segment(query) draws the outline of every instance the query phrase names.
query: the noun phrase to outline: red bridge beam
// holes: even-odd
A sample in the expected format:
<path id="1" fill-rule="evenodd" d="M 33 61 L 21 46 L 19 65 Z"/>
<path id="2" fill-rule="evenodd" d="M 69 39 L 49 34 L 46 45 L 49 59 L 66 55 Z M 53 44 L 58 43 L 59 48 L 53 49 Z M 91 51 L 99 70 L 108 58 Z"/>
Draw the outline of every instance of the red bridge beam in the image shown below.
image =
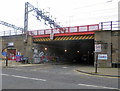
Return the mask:
<path id="1" fill-rule="evenodd" d="M 32 35 L 34 37 L 49 37 L 52 32 L 54 35 L 55 36 L 64 36 L 77 35 L 92 34 L 94 34 L 94 31 L 98 31 L 99 29 L 99 24 L 93 24 L 95 25 L 90 25 L 80 26 L 68 27 L 58 28 L 50 29 L 40 30 L 30 31 L 26 32 L 29 34 L 27 35 Z"/>
<path id="2" fill-rule="evenodd" d="M 71 33 L 59 34 L 54 34 L 54 36 L 65 36 L 78 35 L 85 35 L 90 34 L 94 34 L 94 31 L 90 31 L 92 32 L 85 32 L 75 33 Z M 37 35 L 33 36 L 33 38 L 46 37 L 50 37 L 50 33 L 49 35 Z"/>

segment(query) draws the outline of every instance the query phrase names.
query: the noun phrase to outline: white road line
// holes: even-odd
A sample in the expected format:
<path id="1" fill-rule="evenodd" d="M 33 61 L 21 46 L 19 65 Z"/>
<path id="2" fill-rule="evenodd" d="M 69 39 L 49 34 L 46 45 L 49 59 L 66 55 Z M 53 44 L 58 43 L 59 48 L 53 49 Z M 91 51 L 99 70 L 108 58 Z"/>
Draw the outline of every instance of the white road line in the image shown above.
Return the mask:
<path id="1" fill-rule="evenodd" d="M 61 67 L 64 68 L 69 68 L 67 67 Z"/>
<path id="2" fill-rule="evenodd" d="M 9 76 L 8 74 L 0 74 L 2 75 Z"/>
<path id="3" fill-rule="evenodd" d="M 108 87 L 100 86 L 92 85 L 84 84 L 77 84 L 81 86 L 93 87 L 106 89 L 119 89 L 117 88 Z"/>
<path id="4" fill-rule="evenodd" d="M 28 79 L 32 80 L 36 80 L 39 81 L 37 80 L 43 81 L 47 81 L 45 79 L 33 78 L 21 76 L 15 75 L 3 74 L 1 75 L 8 76 L 19 78 Z"/>

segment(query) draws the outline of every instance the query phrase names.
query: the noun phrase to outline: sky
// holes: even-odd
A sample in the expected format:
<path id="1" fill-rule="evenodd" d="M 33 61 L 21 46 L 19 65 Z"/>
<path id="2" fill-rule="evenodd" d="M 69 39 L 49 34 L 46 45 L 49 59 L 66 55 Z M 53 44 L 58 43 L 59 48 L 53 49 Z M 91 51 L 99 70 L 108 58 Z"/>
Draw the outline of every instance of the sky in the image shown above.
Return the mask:
<path id="1" fill-rule="evenodd" d="M 37 7 L 42 10 L 44 9 L 44 10 L 49 12 L 53 19 L 56 18 L 56 20 L 59 24 L 60 21 L 60 25 L 64 27 L 71 26 L 79 26 L 84 25 L 99 24 L 100 22 L 109 21 L 117 21 L 118 19 L 118 4 L 119 0 L 0 0 L 0 20 L 3 21 L 13 24 L 20 27 L 24 27 L 24 20 L 25 2 L 28 2 L 34 6 Z M 28 29 L 29 31 L 32 30 L 49 29 L 51 27 L 44 25 L 43 19 L 40 23 L 40 21 L 36 19 L 34 11 L 29 13 L 28 24 Z M 0 31 L 14 30 L 14 29 L 6 27 L 7 26 L 0 25 Z"/>

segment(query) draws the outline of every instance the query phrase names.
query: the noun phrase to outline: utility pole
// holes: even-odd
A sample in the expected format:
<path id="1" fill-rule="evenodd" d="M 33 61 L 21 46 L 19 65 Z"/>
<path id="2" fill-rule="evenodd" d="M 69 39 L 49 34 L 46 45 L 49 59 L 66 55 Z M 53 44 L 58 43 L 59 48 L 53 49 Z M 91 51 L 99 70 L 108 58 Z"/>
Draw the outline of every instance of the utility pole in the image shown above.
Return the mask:
<path id="1" fill-rule="evenodd" d="M 27 41 L 27 36 L 28 24 L 28 2 L 26 2 L 25 5 L 25 10 L 24 23 L 24 34 L 26 34 L 26 40 L 24 41 Z"/>

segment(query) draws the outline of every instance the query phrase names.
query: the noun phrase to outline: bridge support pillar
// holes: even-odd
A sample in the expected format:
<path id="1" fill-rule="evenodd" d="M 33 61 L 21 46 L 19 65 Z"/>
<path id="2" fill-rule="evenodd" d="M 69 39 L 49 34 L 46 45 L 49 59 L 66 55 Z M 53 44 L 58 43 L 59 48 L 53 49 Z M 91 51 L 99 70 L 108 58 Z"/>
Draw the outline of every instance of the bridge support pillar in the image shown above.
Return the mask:
<path id="1" fill-rule="evenodd" d="M 33 57 L 32 59 L 33 55 L 33 41 L 32 36 L 28 36 L 27 38 L 27 42 L 23 44 L 25 45 L 24 48 L 24 50 L 25 48 L 24 53 L 25 51 L 24 56 L 29 58 L 29 63 L 33 63 Z"/>
<path id="2" fill-rule="evenodd" d="M 101 44 L 101 52 L 95 53 L 95 57 L 97 54 L 97 56 L 99 55 L 99 57 L 97 57 L 97 59 L 98 67 L 112 67 L 113 64 L 119 64 L 120 62 L 120 58 L 119 60 L 120 56 L 119 57 L 120 53 L 120 48 L 119 50 L 120 44 L 120 40 L 119 42 L 120 38 L 120 31 L 113 31 L 108 30 L 104 31 L 96 31 L 95 34 L 95 44 Z M 96 59 L 95 60 L 96 62 Z"/>

